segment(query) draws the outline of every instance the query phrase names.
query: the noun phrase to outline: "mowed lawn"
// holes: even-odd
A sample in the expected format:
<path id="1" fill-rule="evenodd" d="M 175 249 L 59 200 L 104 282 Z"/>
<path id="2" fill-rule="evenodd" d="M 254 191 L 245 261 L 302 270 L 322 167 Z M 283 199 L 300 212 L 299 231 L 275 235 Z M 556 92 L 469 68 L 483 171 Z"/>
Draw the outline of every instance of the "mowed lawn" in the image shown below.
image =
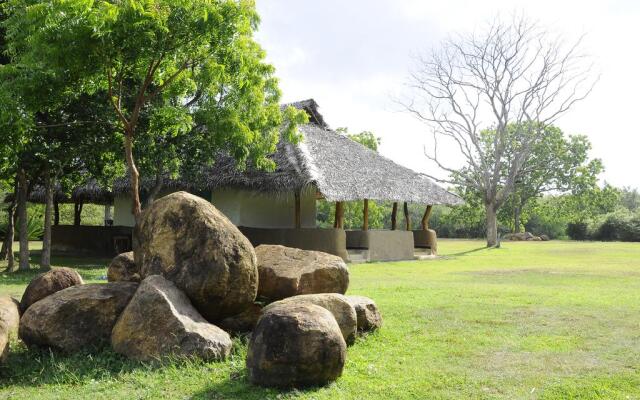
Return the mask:
<path id="1" fill-rule="evenodd" d="M 254 387 L 247 383 L 245 366 L 246 340 L 237 339 L 231 360 L 219 363 L 210 363 L 179 361 L 161 366 L 132 363 L 106 349 L 73 356 L 65 356 L 47 351 L 30 351 L 15 342 L 7 365 L 0 367 L 0 399 L 153 399 L 160 398 L 183 399 L 428 399 L 640 399 L 640 244 L 555 242 L 504 243 L 501 249 L 484 249 L 481 241 L 440 240 L 440 248 L 443 259 L 428 261 L 351 265 L 351 284 L 348 293 L 369 296 L 378 303 L 384 318 L 384 327 L 378 332 L 360 340 L 349 349 L 343 377 L 327 387 L 285 392 Z M 92 281 L 105 274 L 106 260 L 54 259 L 57 265 L 75 265 L 87 280 Z M 31 274 L 1 275 L 0 293 L 20 295 Z"/>

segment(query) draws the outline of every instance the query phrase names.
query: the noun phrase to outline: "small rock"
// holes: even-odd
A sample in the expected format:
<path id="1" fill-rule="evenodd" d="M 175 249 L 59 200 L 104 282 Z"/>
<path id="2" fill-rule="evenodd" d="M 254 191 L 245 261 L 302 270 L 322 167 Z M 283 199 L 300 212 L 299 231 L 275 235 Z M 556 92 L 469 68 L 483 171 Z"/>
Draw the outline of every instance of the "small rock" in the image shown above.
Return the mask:
<path id="1" fill-rule="evenodd" d="M 256 248 L 258 260 L 259 281 L 258 296 L 273 301 L 302 294 L 335 293 L 344 294 L 348 288 L 349 280 L 349 274 L 346 264 L 340 257 L 323 252 L 303 250 L 276 245 L 261 245 Z"/>
<path id="2" fill-rule="evenodd" d="M 372 331 L 382 327 L 382 317 L 374 301 L 368 297 L 360 296 L 345 296 L 355 310 L 357 315 L 357 326 L 359 331 Z"/>
<path id="3" fill-rule="evenodd" d="M 255 301 L 258 284 L 258 274 L 255 251 L 247 238 L 242 235 L 238 228 L 209 202 L 201 198 L 185 192 L 176 192 L 157 200 L 145 210 L 136 229 L 135 234 L 138 245 L 135 250 L 135 262 L 140 268 L 140 275 L 143 279 L 151 275 L 161 275 L 173 282 L 188 296 L 194 306 L 208 321 L 213 322 L 241 313 Z"/>
<path id="4" fill-rule="evenodd" d="M 70 268 L 63 267 L 56 268 L 36 276 L 29 284 L 25 290 L 20 303 L 20 310 L 22 314 L 33 304 L 38 301 L 59 291 L 75 285 L 81 285 L 84 283 L 82 277 L 74 270 Z"/>
<path id="5" fill-rule="evenodd" d="M 248 333 L 253 331 L 256 325 L 258 320 L 262 314 L 262 305 L 255 303 L 241 313 L 237 315 L 223 319 L 218 325 L 221 328 L 227 332 L 236 335 Z"/>
<path id="6" fill-rule="evenodd" d="M 225 359 L 230 353 L 232 342 L 228 334 L 221 329 L 207 322 L 192 305 L 187 296 L 171 282 L 158 275 L 153 275 L 144 279 L 133 297 L 119 318 L 113 329 L 111 336 L 112 347 L 115 351 L 135 360 L 145 361 L 158 360 L 169 356 L 198 357 L 208 361 Z"/>
<path id="7" fill-rule="evenodd" d="M 542 235 L 540 235 L 540 239 L 543 241 L 549 241 L 550 239 L 550 237 L 548 235 L 544 234 Z"/>
<path id="8" fill-rule="evenodd" d="M 302 387 L 317 385 L 324 385 L 336 379 L 341 375 L 346 360 L 346 345 L 336 321 L 330 312 L 323 308 L 312 304 L 302 304 L 291 303 L 278 305 L 264 312 L 257 324 L 249 344 L 246 362 L 250 382 L 262 386 L 283 388 Z"/>
<path id="9" fill-rule="evenodd" d="M 88 346 L 98 346 L 104 342 L 108 342 L 114 325 L 118 317 L 124 309 L 135 292 L 138 284 L 129 282 L 115 282 L 113 283 L 78 285 L 57 292 L 41 300 L 29 307 L 20 320 L 19 337 L 29 346 L 46 346 L 66 352 L 77 351 Z"/>
<path id="10" fill-rule="evenodd" d="M 14 299 L 9 296 L 4 295 L 0 297 L 0 362 L 4 362 L 8 354 L 10 340 L 17 335 L 19 324 L 20 315 L 19 314 L 19 303 Z"/>
<path id="11" fill-rule="evenodd" d="M 121 281 L 126 282 L 140 282 L 140 271 L 134 260 L 134 254 L 131 250 L 131 252 L 122 253 L 116 256 L 111 262 L 108 268 L 107 275 L 107 280 L 110 282 L 117 282 Z"/>
<path id="12" fill-rule="evenodd" d="M 285 304 L 313 304 L 324 308 L 331 312 L 339 326 L 345 342 L 349 345 L 354 343 L 357 330 L 357 317 L 355 309 L 351 305 L 346 296 L 335 293 L 324 293 L 320 294 L 314 294 L 293 296 L 270 304 L 264 308 L 263 313 L 275 307 Z"/>

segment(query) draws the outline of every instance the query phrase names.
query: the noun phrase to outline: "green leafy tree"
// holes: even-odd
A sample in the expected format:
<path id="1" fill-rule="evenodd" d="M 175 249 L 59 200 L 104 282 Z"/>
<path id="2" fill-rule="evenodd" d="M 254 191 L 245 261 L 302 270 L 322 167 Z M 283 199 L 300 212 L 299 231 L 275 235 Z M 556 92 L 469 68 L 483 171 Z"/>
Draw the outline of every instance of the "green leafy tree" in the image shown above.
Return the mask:
<path id="1" fill-rule="evenodd" d="M 623 187 L 620 191 L 620 199 L 621 205 L 630 211 L 634 212 L 640 209 L 640 194 L 636 188 L 627 187 Z"/>
<path id="2" fill-rule="evenodd" d="M 501 208 L 500 213 L 503 220 L 506 214 L 511 216 L 510 226 L 513 232 L 520 232 L 523 218 L 530 209 L 532 200 L 546 193 L 552 193 L 556 194 L 567 193 L 577 194 L 592 191 L 597 187 L 598 176 L 604 169 L 600 159 L 590 159 L 588 154 L 591 149 L 591 144 L 586 136 L 578 135 L 566 137 L 559 128 L 549 125 L 539 131 L 540 137 L 532 146 L 529 156 L 520 168 L 515 180 L 513 192 Z M 516 143 L 518 127 L 509 126 L 507 130 L 509 139 Z M 512 153 L 517 146 L 506 146 L 506 159 L 510 160 L 517 155 Z M 495 131 L 487 131 L 484 135 L 485 142 L 493 142 L 495 138 Z M 505 168 L 502 173 L 506 176 L 509 171 Z"/>
<path id="3" fill-rule="evenodd" d="M 359 133 L 355 134 L 349 134 L 348 128 L 344 127 L 336 128 L 336 132 L 340 133 L 347 136 L 354 141 L 359 143 L 372 150 L 377 152 L 379 146 L 381 142 L 381 138 L 376 136 L 370 131 L 363 131 Z"/>
<path id="4" fill-rule="evenodd" d="M 161 147 L 166 138 L 188 135 L 192 148 L 200 148 L 199 156 L 210 162 L 218 150 L 225 149 L 242 165 L 249 161 L 262 168 L 274 168 L 273 163 L 265 156 L 273 151 L 281 136 L 287 140 L 297 141 L 296 125 L 306 119 L 304 113 L 291 108 L 281 112 L 279 105 L 280 94 L 272 67 L 264 62 L 264 53 L 251 37 L 259 21 L 253 1 L 211 0 L 176 1 L 170 0 L 133 0 L 124 2 L 71 0 L 63 1 L 9 0 L 11 12 L 6 25 L 12 54 L 24 69 L 36 64 L 73 83 L 62 90 L 77 90 L 91 94 L 99 90 L 107 91 L 109 104 L 118 118 L 131 185 L 132 211 L 137 218 L 141 211 L 139 183 L 140 175 L 134 149 L 139 142 L 155 164 L 152 169 L 157 176 L 178 169 L 174 150 Z"/>
<path id="5" fill-rule="evenodd" d="M 14 4 L 8 4 L 9 17 L 1 25 L 8 28 L 6 38 L 10 64 L 3 65 L 0 71 L 3 79 L 0 88 L 0 96 L 5 99 L 0 117 L 0 128 L 13 139 L 0 148 L 0 152 L 5 154 L 0 170 L 4 179 L 16 176 L 16 198 L 20 228 L 20 270 L 29 268 L 28 238 L 23 235 L 29 222 L 27 214 L 27 198 L 32 188 L 39 184 L 45 188 L 45 207 L 43 247 L 41 267 L 49 269 L 50 261 L 51 224 L 53 193 L 59 181 L 67 187 L 85 182 L 88 176 L 105 176 L 106 166 L 116 164 L 117 137 L 113 133 L 116 127 L 113 111 L 106 107 L 106 92 L 95 91 L 90 94 L 69 90 L 77 80 L 71 75 L 63 74 L 35 60 L 27 66 L 18 56 L 20 49 L 12 40 L 16 38 L 11 33 L 11 27 L 17 22 L 13 13 L 25 11 L 16 9 Z"/>

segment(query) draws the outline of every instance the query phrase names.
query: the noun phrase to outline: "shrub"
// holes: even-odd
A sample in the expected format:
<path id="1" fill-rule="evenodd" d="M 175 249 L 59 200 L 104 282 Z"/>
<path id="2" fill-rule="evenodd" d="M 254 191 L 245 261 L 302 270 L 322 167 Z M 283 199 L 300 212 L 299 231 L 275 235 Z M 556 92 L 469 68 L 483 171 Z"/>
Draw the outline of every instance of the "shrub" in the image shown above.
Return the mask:
<path id="1" fill-rule="evenodd" d="M 39 216 L 30 216 L 27 220 L 27 234 L 29 240 L 41 240 L 44 233 L 44 229 L 43 225 L 42 220 Z M 18 238 L 20 233 L 19 226 L 20 225 L 16 225 L 15 237 Z"/>
<path id="2" fill-rule="evenodd" d="M 39 216 L 29 216 L 27 222 L 27 229 L 28 239 L 32 241 L 41 240 L 44 233 L 44 229 L 43 225 L 42 220 Z M 0 225 L 0 239 L 4 240 L 7 228 L 7 222 L 3 221 Z M 17 224 L 15 227 L 15 239 L 17 240 L 19 236 L 19 227 Z"/>
<path id="3" fill-rule="evenodd" d="M 624 212 L 616 212 L 607 215 L 603 222 L 597 227 L 594 233 L 594 239 L 605 241 L 640 241 L 640 215 L 630 215 Z"/>
<path id="4" fill-rule="evenodd" d="M 588 224 L 585 222 L 574 222 L 567 225 L 567 234 L 571 239 L 576 240 L 588 240 Z"/>

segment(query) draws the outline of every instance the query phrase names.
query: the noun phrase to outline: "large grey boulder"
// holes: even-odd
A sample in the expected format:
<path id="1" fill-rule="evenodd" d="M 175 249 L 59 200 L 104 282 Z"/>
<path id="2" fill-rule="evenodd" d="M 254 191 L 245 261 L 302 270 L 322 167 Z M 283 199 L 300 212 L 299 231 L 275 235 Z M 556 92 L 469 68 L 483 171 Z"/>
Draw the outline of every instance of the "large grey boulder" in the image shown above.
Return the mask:
<path id="1" fill-rule="evenodd" d="M 339 326 L 345 342 L 349 345 L 354 343 L 357 331 L 357 315 L 355 310 L 350 303 L 345 295 L 334 293 L 324 293 L 320 294 L 300 295 L 287 298 L 270 304 L 263 309 L 264 313 L 271 309 L 288 304 L 311 304 L 319 306 L 328 310 L 335 318 Z"/>
<path id="2" fill-rule="evenodd" d="M 302 294 L 335 293 L 344 294 L 348 288 L 349 280 L 349 274 L 346 264 L 340 257 L 322 252 L 304 250 L 277 245 L 261 245 L 256 248 L 258 260 L 259 281 L 258 296 L 273 301 Z"/>
<path id="3" fill-rule="evenodd" d="M 186 295 L 171 282 L 158 275 L 152 275 L 143 280 L 135 294 L 119 318 L 113 329 L 111 336 L 111 343 L 114 350 L 133 359 L 143 361 L 159 360 L 168 356 L 197 357 L 206 360 L 223 360 L 229 355 L 232 345 L 232 341 L 226 332 L 205 320 L 192 305 Z"/>
<path id="4" fill-rule="evenodd" d="M 138 245 L 134 252 L 136 265 L 140 266 L 141 278 L 157 274 L 175 283 L 189 298 L 196 309 L 209 321 L 218 321 L 226 317 L 236 315 L 252 304 L 256 297 L 258 282 L 258 275 L 255 253 L 251 244 L 231 222 L 208 201 L 185 192 L 176 192 L 157 200 L 143 213 L 135 232 Z"/>
<path id="5" fill-rule="evenodd" d="M 138 284 L 127 282 L 116 282 L 103 284 L 90 284 L 75 286 L 59 291 L 41 300 L 29 307 L 20 320 L 19 337 L 29 346 L 46 346 L 66 352 L 71 352 L 92 346 L 97 346 L 109 341 L 110 335 L 118 317 L 126 306 L 136 290 Z"/>
<path id="6" fill-rule="evenodd" d="M 110 282 L 140 282 L 140 268 L 135 264 L 133 251 L 122 253 L 113 258 L 108 268 L 107 275 L 107 280 Z"/>
<path id="7" fill-rule="evenodd" d="M 356 311 L 357 319 L 357 327 L 359 331 L 372 331 L 382 327 L 382 317 L 374 301 L 368 297 L 360 296 L 346 296 L 347 300 Z"/>
<path id="8" fill-rule="evenodd" d="M 249 344 L 246 362 L 249 379 L 252 383 L 263 386 L 285 388 L 323 385 L 336 379 L 342 374 L 346 356 L 346 346 L 338 325 L 331 313 L 324 308 L 311 304 L 288 303 L 273 307 L 263 313 L 253 333 Z"/>
<path id="9" fill-rule="evenodd" d="M 10 341 L 13 337 L 17 335 L 20 317 L 18 305 L 18 302 L 9 296 L 4 295 L 0 297 L 0 362 L 5 361 L 8 354 Z"/>
<path id="10" fill-rule="evenodd" d="M 23 314 L 31 305 L 40 300 L 59 291 L 75 285 L 81 285 L 84 283 L 82 277 L 74 270 L 70 268 L 63 267 L 59 268 L 54 268 L 51 270 L 40 274 L 33 278 L 25 290 L 20 303 L 20 310 Z"/>

